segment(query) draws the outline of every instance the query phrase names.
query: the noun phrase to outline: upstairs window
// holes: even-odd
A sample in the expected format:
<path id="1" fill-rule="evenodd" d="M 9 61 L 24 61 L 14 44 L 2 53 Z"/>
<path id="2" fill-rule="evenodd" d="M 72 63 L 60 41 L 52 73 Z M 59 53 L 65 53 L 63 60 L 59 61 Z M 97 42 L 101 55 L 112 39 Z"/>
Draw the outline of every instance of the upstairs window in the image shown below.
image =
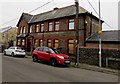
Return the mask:
<path id="1" fill-rule="evenodd" d="M 41 24 L 41 32 L 45 31 L 44 30 L 44 24 Z"/>
<path id="2" fill-rule="evenodd" d="M 26 27 L 23 27 L 23 33 L 26 33 Z"/>
<path id="3" fill-rule="evenodd" d="M 39 25 L 36 25 L 36 32 L 39 32 Z"/>
<path id="4" fill-rule="evenodd" d="M 69 19 L 69 30 L 73 30 L 74 28 L 74 19 Z"/>
<path id="5" fill-rule="evenodd" d="M 53 27 L 53 23 L 51 21 L 49 24 L 49 31 L 52 31 Z"/>
<path id="6" fill-rule="evenodd" d="M 30 26 L 30 28 L 29 32 L 32 33 L 32 26 Z"/>
<path id="7" fill-rule="evenodd" d="M 59 31 L 59 21 L 56 21 L 55 24 L 55 31 Z"/>

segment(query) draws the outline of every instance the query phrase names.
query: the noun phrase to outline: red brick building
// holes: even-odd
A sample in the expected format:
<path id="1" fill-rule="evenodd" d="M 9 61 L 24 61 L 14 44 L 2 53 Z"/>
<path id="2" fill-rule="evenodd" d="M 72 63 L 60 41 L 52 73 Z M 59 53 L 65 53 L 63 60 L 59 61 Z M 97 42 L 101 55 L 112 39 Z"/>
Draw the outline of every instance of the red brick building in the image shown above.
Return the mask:
<path id="1" fill-rule="evenodd" d="M 53 10 L 39 14 L 35 15 L 31 15 L 26 13 L 23 13 L 17 25 L 18 29 L 17 36 L 17 40 L 16 45 L 19 46 L 23 47 L 26 51 L 31 51 L 32 47 L 35 46 L 33 47 L 41 46 L 45 46 L 59 48 L 63 51 L 62 52 L 71 54 L 75 54 L 76 46 L 76 40 L 75 42 L 76 36 L 76 30 L 75 32 L 76 24 L 76 9 L 75 5 L 70 5 L 72 6 L 69 6 L 61 8 L 54 8 Z M 79 32 L 80 46 L 86 46 L 86 38 L 90 37 L 93 33 L 97 32 L 99 24 L 99 19 L 95 16 L 88 12 L 88 11 L 81 7 L 79 7 Z"/>

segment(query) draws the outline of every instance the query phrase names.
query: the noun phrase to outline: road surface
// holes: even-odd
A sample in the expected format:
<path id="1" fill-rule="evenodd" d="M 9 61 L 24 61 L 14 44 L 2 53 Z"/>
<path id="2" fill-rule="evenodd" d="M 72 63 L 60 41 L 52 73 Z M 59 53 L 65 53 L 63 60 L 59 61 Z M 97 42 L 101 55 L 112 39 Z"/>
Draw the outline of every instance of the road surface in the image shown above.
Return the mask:
<path id="1" fill-rule="evenodd" d="M 3 65 L 2 70 L 2 82 L 117 82 L 118 80 L 118 76 L 104 73 L 92 71 L 78 68 L 68 67 L 54 67 L 47 64 L 41 63 L 36 63 L 32 62 L 32 59 L 28 58 L 11 57 L 9 56 L 3 56 L 2 65 Z"/>

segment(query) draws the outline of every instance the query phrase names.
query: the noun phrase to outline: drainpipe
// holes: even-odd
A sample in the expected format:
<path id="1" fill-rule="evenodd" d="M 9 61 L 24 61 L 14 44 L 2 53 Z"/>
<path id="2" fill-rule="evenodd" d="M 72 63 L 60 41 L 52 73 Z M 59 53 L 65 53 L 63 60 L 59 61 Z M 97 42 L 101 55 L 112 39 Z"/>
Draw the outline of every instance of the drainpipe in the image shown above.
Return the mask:
<path id="1" fill-rule="evenodd" d="M 88 36 L 91 36 L 92 32 L 92 13 L 91 11 L 90 20 L 90 35 Z"/>
<path id="2" fill-rule="evenodd" d="M 86 27 L 87 23 L 86 18 L 86 14 L 84 17 L 84 46 L 86 46 Z"/>

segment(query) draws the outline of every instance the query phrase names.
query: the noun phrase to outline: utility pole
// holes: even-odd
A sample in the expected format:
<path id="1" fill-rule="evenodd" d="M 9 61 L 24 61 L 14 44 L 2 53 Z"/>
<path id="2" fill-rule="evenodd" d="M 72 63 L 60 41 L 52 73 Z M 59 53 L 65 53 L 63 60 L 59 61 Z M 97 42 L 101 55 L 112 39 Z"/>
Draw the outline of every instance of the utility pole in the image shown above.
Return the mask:
<path id="1" fill-rule="evenodd" d="M 77 62 L 77 66 L 79 66 L 79 53 L 80 55 L 79 50 L 79 21 L 78 17 L 79 11 L 79 4 L 78 0 L 75 0 L 76 12 L 76 54 Z"/>
<path id="2" fill-rule="evenodd" d="M 101 50 L 101 36 L 102 32 L 101 23 L 100 17 L 101 18 L 100 3 L 100 0 L 99 1 L 99 26 L 98 30 L 99 38 L 99 67 L 103 66 L 102 65 Z"/>

